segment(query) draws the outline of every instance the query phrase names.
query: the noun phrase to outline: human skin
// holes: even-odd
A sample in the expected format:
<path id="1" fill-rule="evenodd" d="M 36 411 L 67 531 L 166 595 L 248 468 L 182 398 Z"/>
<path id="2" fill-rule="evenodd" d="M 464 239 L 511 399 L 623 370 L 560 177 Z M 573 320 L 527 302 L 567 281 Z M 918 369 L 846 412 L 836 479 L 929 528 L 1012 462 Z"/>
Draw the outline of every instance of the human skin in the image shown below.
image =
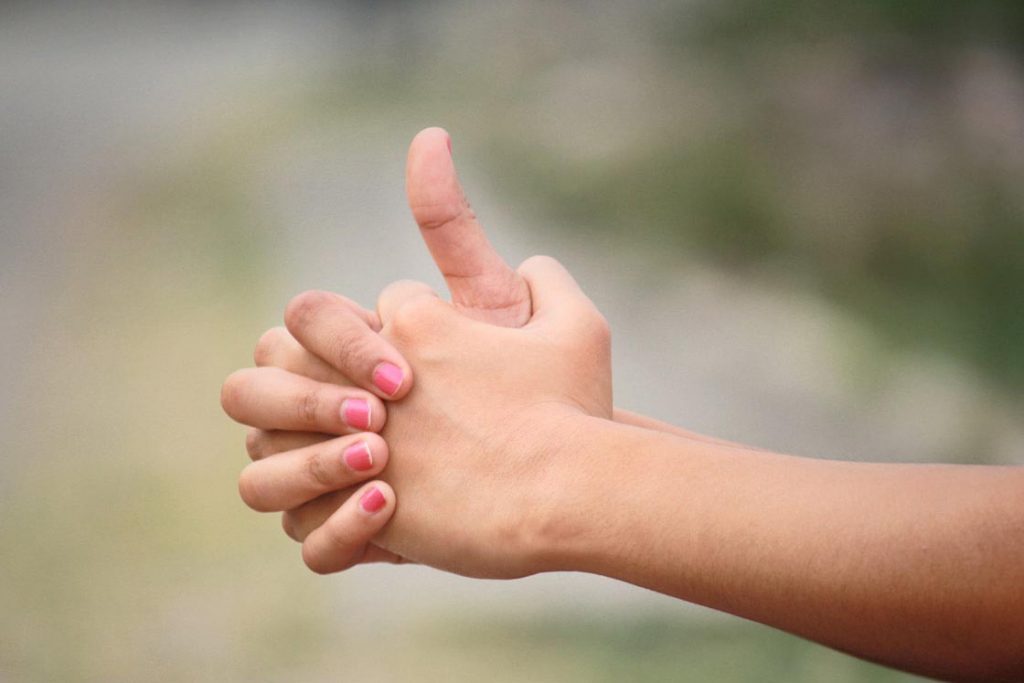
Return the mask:
<path id="1" fill-rule="evenodd" d="M 509 267 L 491 246 L 472 209 L 459 182 L 452 159 L 450 137 L 443 129 L 429 128 L 417 135 L 410 146 L 406 175 L 409 205 L 422 237 L 450 290 L 453 306 L 464 315 L 497 326 L 518 327 L 530 320 L 532 305 L 528 286 L 519 273 Z M 414 385 L 413 371 L 404 357 L 380 335 L 381 325 L 379 314 L 335 293 L 315 291 L 296 296 L 285 310 L 285 326 L 271 329 L 261 337 L 253 355 L 257 367 L 277 367 L 314 380 L 326 386 L 308 385 L 306 404 L 317 403 L 320 396 L 337 394 L 337 387 L 358 387 L 382 399 L 401 400 Z M 319 426 L 308 421 L 293 431 L 255 421 L 233 411 L 237 396 L 249 393 L 254 382 L 268 380 L 249 369 L 233 374 L 224 385 L 224 406 L 238 421 L 255 426 L 247 436 L 246 447 L 253 460 L 300 447 L 311 447 L 340 433 L 328 422 Z M 294 535 L 293 529 L 314 519 L 322 522 L 350 498 L 355 489 L 347 488 L 284 511 L 282 522 L 287 533 Z M 700 440 L 719 441 L 625 411 L 614 412 L 615 421 L 688 434 Z M 263 504 L 254 495 L 250 482 L 258 467 L 247 468 L 240 480 L 240 493 L 252 506 Z M 351 553 L 356 562 L 396 559 L 369 546 L 364 553 Z M 306 450 L 309 470 L 316 468 L 317 450 Z M 383 420 L 383 405 L 374 404 L 373 415 Z M 347 480 L 352 486 L 364 480 L 349 472 Z M 389 382 L 381 382 L 381 368 L 390 369 Z M 362 527 L 366 534 L 373 529 L 372 525 Z"/>
<path id="2" fill-rule="evenodd" d="M 604 394 L 606 326 L 576 289 L 544 287 L 545 282 L 571 282 L 543 258 L 534 292 L 543 297 L 523 329 L 506 329 L 474 320 L 413 284 L 390 288 L 382 298 L 377 334 L 417 372 L 402 401 L 393 404 L 383 435 L 394 455 L 381 480 L 318 497 L 294 509 L 287 530 L 303 543 L 303 558 L 315 571 L 331 572 L 363 559 L 421 562 L 471 576 L 510 577 L 555 570 L 580 570 L 603 574 L 772 625 L 863 657 L 919 673 L 963 680 L 1020 680 L 1024 675 L 1024 477 L 1020 468 L 864 464 L 795 458 L 721 443 L 636 416 L 616 414 L 646 428 L 612 422 Z M 263 430 L 250 442 L 264 466 L 251 484 L 290 503 L 303 498 L 283 476 L 265 469 L 275 459 L 293 457 L 291 448 L 324 436 Z M 292 370 L 330 383 L 336 369 L 295 352 L 295 340 L 277 331 L 263 358 L 288 359 Z M 318 295 L 303 324 L 328 326 L 331 298 Z M 230 396 L 266 405 L 273 382 L 259 382 Z M 380 490 L 385 505 L 371 513 L 357 507 L 367 490 Z M 318 336 L 317 330 L 302 330 L 302 338 Z M 560 310 L 537 322 L 533 316 Z M 541 345 L 538 336 L 560 342 Z"/>
<path id="3" fill-rule="evenodd" d="M 534 293 L 535 313 L 528 325 L 514 330 L 471 320 L 418 285 L 402 283 L 382 295 L 382 333 L 417 371 L 417 383 L 403 401 L 393 404 L 382 434 L 393 456 L 376 482 L 391 507 L 397 490 L 402 500 L 373 543 L 391 556 L 474 577 L 511 578 L 547 571 L 585 571 L 608 576 L 774 626 L 859 656 L 922 674 L 965 680 L 1019 680 L 1024 673 L 1024 476 L 1021 468 L 853 463 L 799 458 L 713 443 L 611 421 L 607 326 L 567 275 L 551 259 L 534 259 L 522 266 Z M 328 573 L 351 565 L 353 515 L 344 507 L 324 522 L 292 530 L 303 543 L 303 558 L 314 571 Z M 265 490 L 288 489 L 288 484 L 267 480 Z M 264 466 L 287 453 L 261 460 Z"/>
<path id="4" fill-rule="evenodd" d="M 406 174 L 408 202 L 423 239 L 448 286 L 453 306 L 464 315 L 494 325 L 517 328 L 529 321 L 533 306 L 525 280 L 492 248 L 465 195 L 454 169 L 449 135 L 440 128 L 429 128 L 419 133 L 410 146 Z M 383 399 L 400 400 L 414 385 L 413 371 L 404 357 L 380 335 L 381 325 L 379 314 L 333 292 L 312 291 L 293 298 L 285 313 L 285 326 L 268 330 L 257 343 L 253 358 L 258 367 L 278 367 L 329 385 L 360 387 Z M 299 432 L 255 427 L 247 437 L 247 450 L 254 461 L 274 453 L 323 442 L 335 434 L 330 428 L 319 431 L 311 424 Z M 286 531 L 295 526 L 296 518 L 324 520 L 351 495 L 351 490 L 328 494 L 284 514 L 283 521 Z M 618 422 L 667 431 L 717 443 L 728 443 L 617 408 L 612 418 Z M 253 376 L 249 369 L 233 376 L 225 383 L 225 392 L 246 392 Z M 392 383 L 379 384 L 379 369 L 389 367 L 394 374 Z M 380 554 L 371 551 L 362 561 L 380 560 Z M 329 394 L 333 389 L 325 387 L 309 391 Z M 247 492 L 247 473 L 239 484 Z M 384 415 L 378 407 L 374 414 Z"/>

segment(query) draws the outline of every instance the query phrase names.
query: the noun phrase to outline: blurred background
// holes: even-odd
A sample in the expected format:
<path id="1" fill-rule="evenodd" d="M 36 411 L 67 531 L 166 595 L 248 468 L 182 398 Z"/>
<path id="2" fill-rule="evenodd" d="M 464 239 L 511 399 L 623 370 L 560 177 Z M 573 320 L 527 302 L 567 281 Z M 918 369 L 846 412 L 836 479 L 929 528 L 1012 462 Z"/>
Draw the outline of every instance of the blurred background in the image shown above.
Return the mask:
<path id="1" fill-rule="evenodd" d="M 659 2 L 392 2 L 6 3 L 0 12 L 0 435 L 0 681 L 196 681 L 474 680 L 887 681 L 912 680 L 760 626 L 588 575 L 541 576 L 510 583 L 470 581 L 419 568 L 369 567 L 326 579 L 309 573 L 274 517 L 253 514 L 236 498 L 235 477 L 244 464 L 243 430 L 220 413 L 217 393 L 226 374 L 251 362 L 251 348 L 293 294 L 311 287 L 339 290 L 369 306 L 386 282 L 409 276 L 443 287 L 408 215 L 403 194 L 404 153 L 411 136 L 428 124 L 448 127 L 465 184 L 482 220 L 509 261 L 547 252 L 567 263 L 613 324 L 617 404 L 711 434 L 792 453 L 827 458 L 1024 464 L 1024 4 L 1014 2 L 667 0 Z"/>

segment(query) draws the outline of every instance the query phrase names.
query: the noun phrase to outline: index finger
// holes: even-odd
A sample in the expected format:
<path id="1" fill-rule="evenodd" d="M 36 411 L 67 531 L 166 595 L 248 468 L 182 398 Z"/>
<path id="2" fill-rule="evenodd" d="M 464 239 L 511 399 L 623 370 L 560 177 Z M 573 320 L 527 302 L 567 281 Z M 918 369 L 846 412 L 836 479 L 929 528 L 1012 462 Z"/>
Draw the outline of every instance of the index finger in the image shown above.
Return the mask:
<path id="1" fill-rule="evenodd" d="M 324 291 L 309 291 L 295 297 L 287 306 L 285 320 L 287 329 L 302 346 L 339 371 L 357 385 L 385 399 L 398 399 L 407 394 L 411 385 L 412 373 L 410 366 L 398 351 L 378 334 L 377 321 L 367 317 L 374 314 L 360 310 L 353 310 L 353 304 L 343 297 Z"/>

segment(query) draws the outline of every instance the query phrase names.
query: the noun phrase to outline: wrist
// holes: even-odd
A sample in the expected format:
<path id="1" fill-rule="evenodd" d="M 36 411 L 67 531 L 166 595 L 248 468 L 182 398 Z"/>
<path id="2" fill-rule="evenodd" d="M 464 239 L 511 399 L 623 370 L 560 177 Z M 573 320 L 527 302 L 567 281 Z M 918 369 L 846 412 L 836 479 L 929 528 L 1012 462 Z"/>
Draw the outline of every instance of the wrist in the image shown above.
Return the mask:
<path id="1" fill-rule="evenodd" d="M 531 537 L 532 550 L 538 572 L 555 571 L 581 571 L 610 575 L 610 566 L 616 563 L 615 555 L 628 545 L 631 499 L 634 494 L 643 495 L 640 480 L 652 476 L 657 476 L 657 472 L 645 472 L 642 455 L 650 448 L 644 441 L 656 436 L 656 432 L 619 424 L 611 420 L 580 414 L 560 420 L 557 433 L 558 447 L 552 451 L 553 462 L 543 482 Z"/>

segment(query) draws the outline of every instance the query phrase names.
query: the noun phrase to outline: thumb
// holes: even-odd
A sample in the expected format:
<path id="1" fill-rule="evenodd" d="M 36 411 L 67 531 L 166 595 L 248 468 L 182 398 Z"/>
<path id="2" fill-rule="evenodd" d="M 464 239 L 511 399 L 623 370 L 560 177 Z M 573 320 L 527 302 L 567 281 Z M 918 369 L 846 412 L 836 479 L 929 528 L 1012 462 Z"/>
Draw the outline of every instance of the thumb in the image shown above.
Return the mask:
<path id="1" fill-rule="evenodd" d="M 529 320 L 531 312 L 530 291 L 524 279 L 507 265 L 488 240 L 465 196 L 456 174 L 451 154 L 451 141 L 447 132 L 439 128 L 428 128 L 418 133 L 410 145 L 406 173 L 406 188 L 410 208 L 434 260 L 444 277 L 451 293 L 453 303 L 462 313 L 479 320 L 504 327 L 520 327 Z"/>

